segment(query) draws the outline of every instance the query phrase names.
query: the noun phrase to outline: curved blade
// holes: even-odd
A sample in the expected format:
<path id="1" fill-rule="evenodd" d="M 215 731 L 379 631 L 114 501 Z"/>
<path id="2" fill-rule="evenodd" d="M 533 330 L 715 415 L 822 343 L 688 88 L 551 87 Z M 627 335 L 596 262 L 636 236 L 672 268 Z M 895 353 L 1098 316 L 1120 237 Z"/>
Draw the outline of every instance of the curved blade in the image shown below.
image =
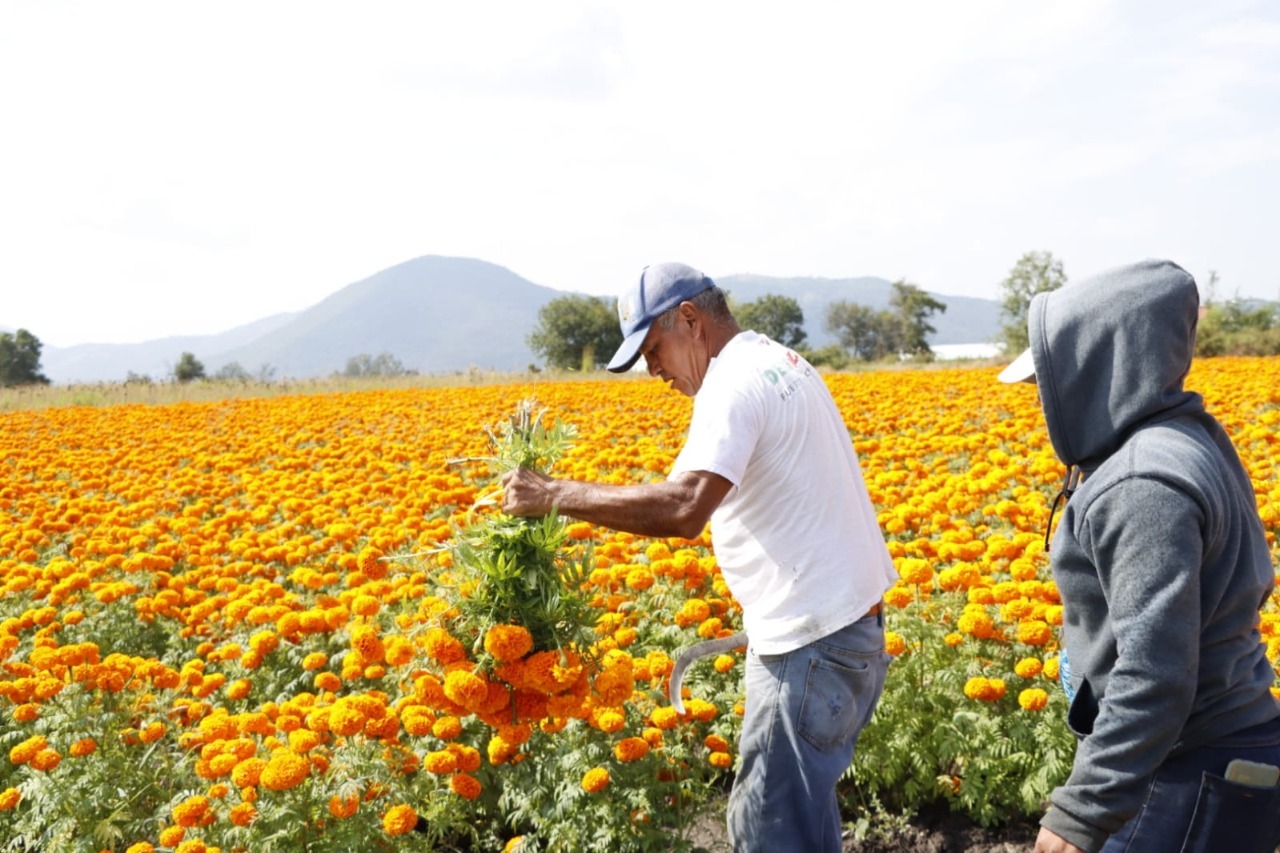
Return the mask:
<path id="1" fill-rule="evenodd" d="M 725 653 L 747 644 L 748 638 L 746 633 L 738 633 L 730 636 L 696 643 L 682 651 L 675 663 L 670 678 L 668 693 L 671 705 L 680 715 L 685 713 L 681 693 L 681 687 L 685 671 L 695 661 L 706 656 Z"/>

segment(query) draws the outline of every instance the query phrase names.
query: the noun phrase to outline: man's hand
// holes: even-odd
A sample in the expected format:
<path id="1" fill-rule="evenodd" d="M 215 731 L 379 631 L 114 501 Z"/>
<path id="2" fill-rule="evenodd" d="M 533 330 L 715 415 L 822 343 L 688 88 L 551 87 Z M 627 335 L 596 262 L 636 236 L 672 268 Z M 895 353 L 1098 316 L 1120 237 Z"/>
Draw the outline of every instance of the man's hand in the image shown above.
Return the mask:
<path id="1" fill-rule="evenodd" d="M 1085 853 L 1082 849 L 1072 844 L 1046 828 L 1041 826 L 1034 849 L 1035 853 Z"/>
<path id="2" fill-rule="evenodd" d="M 508 515 L 529 517 L 548 515 L 555 507 L 553 488 L 554 478 L 533 469 L 517 468 L 507 473 L 502 480 L 504 492 L 503 509 Z"/>

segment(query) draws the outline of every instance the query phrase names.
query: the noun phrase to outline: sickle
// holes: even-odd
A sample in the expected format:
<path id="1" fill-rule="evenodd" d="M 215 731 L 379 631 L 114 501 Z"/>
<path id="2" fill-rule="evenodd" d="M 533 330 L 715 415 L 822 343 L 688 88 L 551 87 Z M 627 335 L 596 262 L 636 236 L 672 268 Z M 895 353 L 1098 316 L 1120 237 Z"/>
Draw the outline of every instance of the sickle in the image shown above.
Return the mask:
<path id="1" fill-rule="evenodd" d="M 672 706 L 680 715 L 685 713 L 681 693 L 681 687 L 685 670 L 697 659 L 711 655 L 725 653 L 747 644 L 748 638 L 747 633 L 738 633 L 726 637 L 700 642 L 685 649 L 679 656 L 673 667 L 670 678 L 668 694 Z"/>

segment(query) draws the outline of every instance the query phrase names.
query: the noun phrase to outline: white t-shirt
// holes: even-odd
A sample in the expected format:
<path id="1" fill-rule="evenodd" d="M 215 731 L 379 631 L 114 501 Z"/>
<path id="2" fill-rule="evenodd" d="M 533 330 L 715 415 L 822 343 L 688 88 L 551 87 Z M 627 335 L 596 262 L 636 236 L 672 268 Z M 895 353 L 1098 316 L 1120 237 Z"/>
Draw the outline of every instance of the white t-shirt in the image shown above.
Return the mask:
<path id="1" fill-rule="evenodd" d="M 710 363 L 695 400 L 688 438 L 671 471 L 711 471 L 735 484 L 711 518 L 712 545 L 727 584 L 744 610 L 744 625 L 757 654 L 784 654 L 844 627 L 866 614 L 897 578 L 847 430 L 824 380 L 810 364 L 794 352 L 753 331 L 737 334 Z"/>

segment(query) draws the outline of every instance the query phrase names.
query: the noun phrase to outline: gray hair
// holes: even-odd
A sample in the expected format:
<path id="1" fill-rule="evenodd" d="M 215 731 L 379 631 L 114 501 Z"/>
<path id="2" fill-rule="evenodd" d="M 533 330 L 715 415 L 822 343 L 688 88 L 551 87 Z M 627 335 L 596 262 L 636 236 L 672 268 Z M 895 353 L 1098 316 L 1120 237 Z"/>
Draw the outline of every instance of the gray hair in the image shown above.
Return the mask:
<path id="1" fill-rule="evenodd" d="M 687 300 L 706 315 L 711 322 L 717 324 L 725 323 L 734 320 L 729 307 L 725 293 L 717 286 L 713 285 Z M 660 315 L 654 323 L 665 331 L 672 329 L 681 306 L 677 305 Z"/>

